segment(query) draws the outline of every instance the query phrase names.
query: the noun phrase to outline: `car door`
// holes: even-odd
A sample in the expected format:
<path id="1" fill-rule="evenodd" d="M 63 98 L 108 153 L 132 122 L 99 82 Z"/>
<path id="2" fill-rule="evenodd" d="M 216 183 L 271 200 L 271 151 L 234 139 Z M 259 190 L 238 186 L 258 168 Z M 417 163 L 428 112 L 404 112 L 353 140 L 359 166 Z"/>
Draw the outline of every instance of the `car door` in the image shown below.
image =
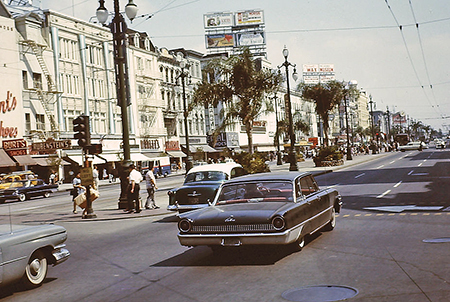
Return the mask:
<path id="1" fill-rule="evenodd" d="M 312 175 L 307 175 L 300 178 L 299 183 L 301 190 L 302 195 L 304 196 L 309 208 L 308 212 L 310 213 L 311 223 L 311 231 L 315 230 L 321 226 L 327 221 L 327 216 L 323 214 L 327 208 L 329 203 L 327 195 L 322 191 L 319 190 L 319 188 Z"/>

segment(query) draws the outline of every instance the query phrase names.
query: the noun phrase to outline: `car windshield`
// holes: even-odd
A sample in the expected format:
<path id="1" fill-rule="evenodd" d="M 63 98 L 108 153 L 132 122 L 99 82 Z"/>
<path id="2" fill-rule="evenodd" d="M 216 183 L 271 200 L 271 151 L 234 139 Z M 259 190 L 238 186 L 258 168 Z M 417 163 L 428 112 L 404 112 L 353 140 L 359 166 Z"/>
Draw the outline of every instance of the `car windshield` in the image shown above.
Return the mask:
<path id="1" fill-rule="evenodd" d="M 197 172 L 189 173 L 185 179 L 185 183 L 197 182 L 204 181 L 224 181 L 228 179 L 227 174 L 223 172 L 219 171 L 200 171 L 202 172 Z"/>
<path id="2" fill-rule="evenodd" d="M 244 203 L 251 202 L 293 202 L 293 187 L 291 182 L 283 181 L 260 181 L 258 182 L 252 182 L 224 185 L 216 202 L 216 204 Z"/>
<path id="3" fill-rule="evenodd" d="M 8 189 L 20 188 L 26 186 L 26 182 L 21 181 L 19 182 L 11 182 L 5 183 L 5 186 L 7 186 L 3 188 Z"/>

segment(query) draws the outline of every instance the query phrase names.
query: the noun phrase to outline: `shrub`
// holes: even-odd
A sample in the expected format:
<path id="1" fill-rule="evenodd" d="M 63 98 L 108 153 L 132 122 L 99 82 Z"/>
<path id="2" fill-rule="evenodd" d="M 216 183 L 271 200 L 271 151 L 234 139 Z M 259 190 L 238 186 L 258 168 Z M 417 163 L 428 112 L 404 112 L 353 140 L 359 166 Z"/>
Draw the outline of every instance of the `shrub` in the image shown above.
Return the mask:
<path id="1" fill-rule="evenodd" d="M 266 172 L 270 172 L 270 170 L 266 162 L 268 160 L 267 155 L 266 155 L 262 153 L 256 152 L 252 155 L 247 152 L 242 152 L 240 153 L 235 153 L 232 157 L 235 162 L 241 164 L 246 171 L 251 174 L 258 173 Z"/>
<path id="2" fill-rule="evenodd" d="M 319 162 L 328 161 L 338 161 L 343 159 L 343 155 L 341 151 L 339 151 L 338 146 L 329 146 L 327 147 L 321 148 L 318 154 L 314 159 L 314 161 L 316 164 L 316 166 L 320 166 Z"/>

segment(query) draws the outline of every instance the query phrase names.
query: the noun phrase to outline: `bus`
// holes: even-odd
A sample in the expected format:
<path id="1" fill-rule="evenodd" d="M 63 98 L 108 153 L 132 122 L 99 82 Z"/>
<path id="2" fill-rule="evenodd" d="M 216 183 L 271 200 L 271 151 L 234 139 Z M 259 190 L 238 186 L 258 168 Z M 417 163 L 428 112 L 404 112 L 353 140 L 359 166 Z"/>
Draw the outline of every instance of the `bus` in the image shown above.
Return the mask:
<path id="1" fill-rule="evenodd" d="M 168 157 L 154 157 L 156 158 L 151 158 L 147 161 L 142 161 L 141 166 L 141 171 L 144 176 L 148 170 L 151 162 L 153 162 L 153 172 L 156 178 L 161 177 L 166 177 L 171 173 L 170 158 Z"/>

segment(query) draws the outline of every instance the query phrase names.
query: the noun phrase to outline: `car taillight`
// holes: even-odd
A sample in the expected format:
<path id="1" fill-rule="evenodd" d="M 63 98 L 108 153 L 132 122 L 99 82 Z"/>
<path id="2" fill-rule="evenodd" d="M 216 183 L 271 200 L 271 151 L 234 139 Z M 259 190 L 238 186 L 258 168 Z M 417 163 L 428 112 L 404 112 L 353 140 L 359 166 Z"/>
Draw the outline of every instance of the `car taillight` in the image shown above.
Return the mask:
<path id="1" fill-rule="evenodd" d="M 279 231 L 284 229 L 285 227 L 285 222 L 284 218 L 280 216 L 277 216 L 272 219 L 272 224 L 275 229 L 275 230 Z"/>

